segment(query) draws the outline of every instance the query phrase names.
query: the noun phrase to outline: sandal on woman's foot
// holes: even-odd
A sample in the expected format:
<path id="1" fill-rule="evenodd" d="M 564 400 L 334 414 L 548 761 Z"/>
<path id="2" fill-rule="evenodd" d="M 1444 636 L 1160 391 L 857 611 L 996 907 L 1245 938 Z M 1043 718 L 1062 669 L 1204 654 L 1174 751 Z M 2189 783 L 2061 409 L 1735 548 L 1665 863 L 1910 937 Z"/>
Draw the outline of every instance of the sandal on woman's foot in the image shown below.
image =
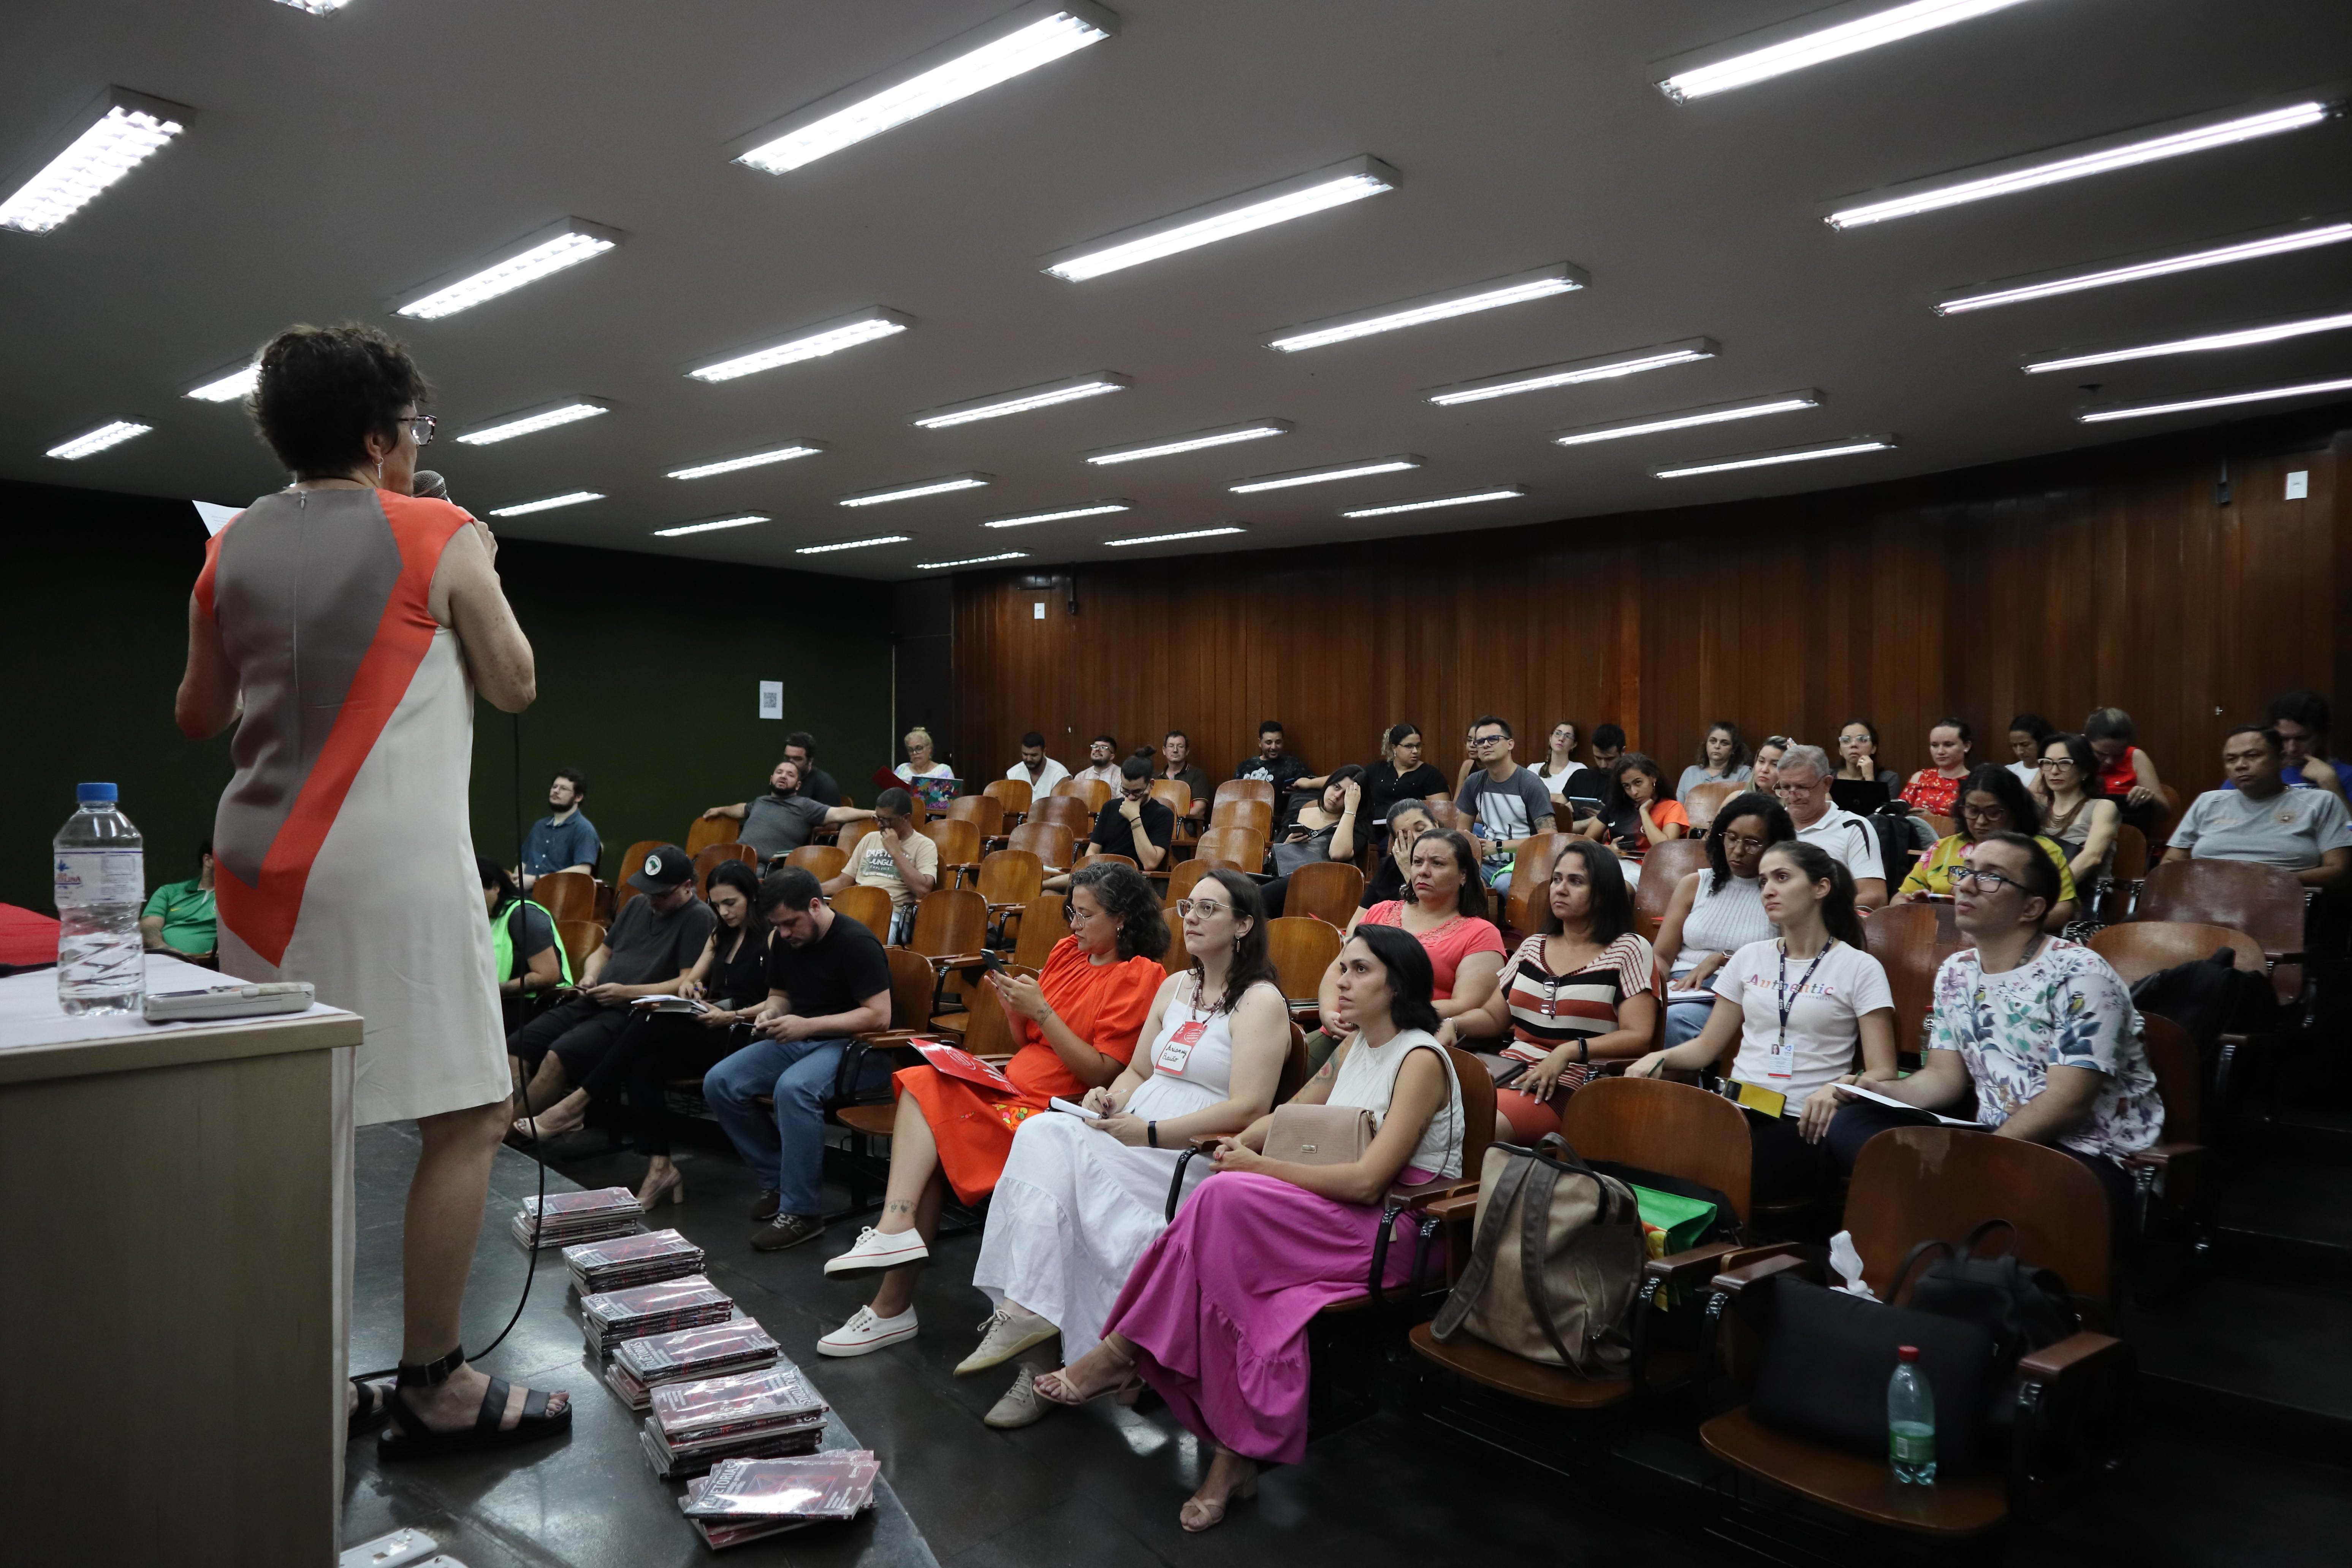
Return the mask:
<path id="1" fill-rule="evenodd" d="M 355 1439 L 381 1424 L 387 1418 L 391 1394 L 389 1387 L 382 1383 L 371 1383 L 355 1378 L 350 1380 L 357 1393 L 347 1415 L 347 1440 Z"/>
<path id="2" fill-rule="evenodd" d="M 1254 1499 L 1258 1493 L 1257 1475 L 1254 1470 L 1245 1479 L 1236 1485 L 1223 1500 L 1205 1499 L 1197 1495 L 1187 1500 L 1180 1510 L 1180 1526 L 1188 1532 L 1198 1533 L 1213 1528 L 1223 1521 L 1232 1499 Z"/>
<path id="3" fill-rule="evenodd" d="M 1139 1386 L 1140 1381 L 1133 1362 L 1104 1349 L 1108 1359 L 1124 1369 L 1125 1374 L 1089 1393 L 1080 1394 L 1069 1380 L 1076 1365 L 1036 1375 L 1034 1387 L 1036 1396 L 1049 1404 L 1076 1406 L 1107 1396 L 1126 1394 L 1130 1388 Z"/>
<path id="4" fill-rule="evenodd" d="M 432 1386 L 445 1382 L 466 1363 L 461 1346 L 438 1361 L 422 1365 L 400 1364 L 394 1390 L 386 1402 L 390 1423 L 379 1438 L 379 1458 L 388 1459 L 509 1447 L 568 1432 L 572 1414 L 567 1395 L 564 1408 L 551 1412 L 550 1391 L 530 1390 L 515 1426 L 501 1426 L 511 1388 L 506 1379 L 490 1378 L 473 1426 L 443 1433 L 431 1429 L 399 1394 L 400 1388 Z"/>

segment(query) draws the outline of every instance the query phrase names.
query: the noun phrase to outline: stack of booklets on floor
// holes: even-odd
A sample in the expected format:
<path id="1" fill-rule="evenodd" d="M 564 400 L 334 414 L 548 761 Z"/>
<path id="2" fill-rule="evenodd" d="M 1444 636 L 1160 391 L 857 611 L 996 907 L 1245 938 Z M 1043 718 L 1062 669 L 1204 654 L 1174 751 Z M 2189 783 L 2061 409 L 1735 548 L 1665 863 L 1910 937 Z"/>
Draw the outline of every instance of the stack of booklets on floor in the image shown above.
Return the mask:
<path id="1" fill-rule="evenodd" d="M 563 1247 L 563 1258 L 578 1294 L 584 1296 L 700 1274 L 706 1253 L 672 1228 L 601 1241 L 576 1244 Z"/>
<path id="2" fill-rule="evenodd" d="M 870 1505 L 881 1466 L 870 1450 L 850 1448 L 791 1458 L 722 1460 L 708 1476 L 688 1480 L 679 1505 L 708 1545 L 714 1550 L 829 1520 L 849 1520 Z"/>
<path id="3" fill-rule="evenodd" d="M 632 1191 L 624 1185 L 596 1190 L 524 1197 L 514 1216 L 511 1228 L 515 1239 L 523 1247 L 542 1248 L 636 1234 L 642 1227 L 643 1214 Z"/>
<path id="4" fill-rule="evenodd" d="M 733 1300 L 698 1274 L 685 1278 L 582 1298 L 582 1326 L 586 1347 L 601 1363 L 609 1362 L 616 1346 L 628 1340 L 730 1321 L 734 1315 Z"/>
<path id="5" fill-rule="evenodd" d="M 782 1359 L 780 1347 L 757 1321 L 740 1318 L 733 1321 L 624 1341 L 616 1346 L 604 1378 L 634 1412 L 649 1410 L 655 1384 L 715 1379 L 769 1367 Z"/>
<path id="6" fill-rule="evenodd" d="M 653 1389 L 651 1409 L 643 1425 L 641 1438 L 656 1475 L 672 1479 L 704 1473 L 720 1459 L 780 1457 L 814 1453 L 820 1447 L 828 1407 L 796 1366 L 783 1361 L 762 1370 L 722 1378 L 660 1384 Z"/>

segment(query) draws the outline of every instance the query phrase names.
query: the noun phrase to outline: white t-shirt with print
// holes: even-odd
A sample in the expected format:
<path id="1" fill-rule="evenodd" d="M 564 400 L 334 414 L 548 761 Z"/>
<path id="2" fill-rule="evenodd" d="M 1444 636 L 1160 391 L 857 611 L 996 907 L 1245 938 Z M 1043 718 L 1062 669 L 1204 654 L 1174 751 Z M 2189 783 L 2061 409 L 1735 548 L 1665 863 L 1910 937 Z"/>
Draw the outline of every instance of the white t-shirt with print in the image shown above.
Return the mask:
<path id="1" fill-rule="evenodd" d="M 1843 865 L 1857 881 L 1867 877 L 1884 882 L 1886 873 L 1874 831 L 1860 816 L 1833 805 L 1812 826 L 1798 828 L 1799 838 L 1815 844 Z"/>
<path id="2" fill-rule="evenodd" d="M 1814 958 L 1782 957 L 1778 939 L 1743 945 L 1723 966 L 1714 986 L 1717 994 L 1743 1007 L 1743 1025 L 1731 1078 L 1787 1095 L 1786 1115 L 1796 1115 L 1812 1091 L 1857 1068 L 1860 1016 L 1893 1005 L 1891 990 L 1881 963 L 1866 952 L 1838 942 Z M 1786 1073 L 1772 1071 L 1774 1049 L 1781 1036 L 1780 1004 L 1788 1001 Z"/>

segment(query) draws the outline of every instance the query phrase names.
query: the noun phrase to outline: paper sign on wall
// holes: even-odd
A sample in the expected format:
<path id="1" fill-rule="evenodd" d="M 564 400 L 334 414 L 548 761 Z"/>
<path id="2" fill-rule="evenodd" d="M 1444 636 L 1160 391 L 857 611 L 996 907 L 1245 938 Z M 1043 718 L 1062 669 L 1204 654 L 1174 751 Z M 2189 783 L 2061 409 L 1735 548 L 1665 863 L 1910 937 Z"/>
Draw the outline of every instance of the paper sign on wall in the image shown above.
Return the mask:
<path id="1" fill-rule="evenodd" d="M 2308 499 L 2308 470 L 2294 470 L 2285 475 L 2284 498 L 2289 500 Z"/>
<path id="2" fill-rule="evenodd" d="M 763 680 L 759 683 L 759 718 L 765 720 L 782 720 L 782 693 L 781 681 Z"/>

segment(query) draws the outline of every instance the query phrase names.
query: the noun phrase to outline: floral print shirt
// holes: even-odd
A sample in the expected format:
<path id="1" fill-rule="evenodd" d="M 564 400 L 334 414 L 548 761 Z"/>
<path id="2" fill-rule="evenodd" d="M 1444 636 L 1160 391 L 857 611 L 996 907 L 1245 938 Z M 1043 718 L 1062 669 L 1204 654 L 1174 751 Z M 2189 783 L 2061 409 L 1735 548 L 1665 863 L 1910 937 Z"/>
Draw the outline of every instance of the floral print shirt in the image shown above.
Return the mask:
<path id="1" fill-rule="evenodd" d="M 2105 1075 L 2106 1080 L 2087 1116 L 2056 1141 L 2075 1152 L 2116 1159 L 2153 1146 L 2162 1134 L 2163 1109 L 2141 1039 L 2140 1020 L 2123 979 L 2098 955 L 2084 946 L 2053 937 L 2027 963 L 2007 972 L 1987 975 L 1973 947 L 1948 957 L 1937 972 L 1929 1048 L 1960 1051 L 1975 1083 L 1979 1124 L 1996 1129 L 2044 1089 L 2050 1066 L 2081 1067 Z"/>

